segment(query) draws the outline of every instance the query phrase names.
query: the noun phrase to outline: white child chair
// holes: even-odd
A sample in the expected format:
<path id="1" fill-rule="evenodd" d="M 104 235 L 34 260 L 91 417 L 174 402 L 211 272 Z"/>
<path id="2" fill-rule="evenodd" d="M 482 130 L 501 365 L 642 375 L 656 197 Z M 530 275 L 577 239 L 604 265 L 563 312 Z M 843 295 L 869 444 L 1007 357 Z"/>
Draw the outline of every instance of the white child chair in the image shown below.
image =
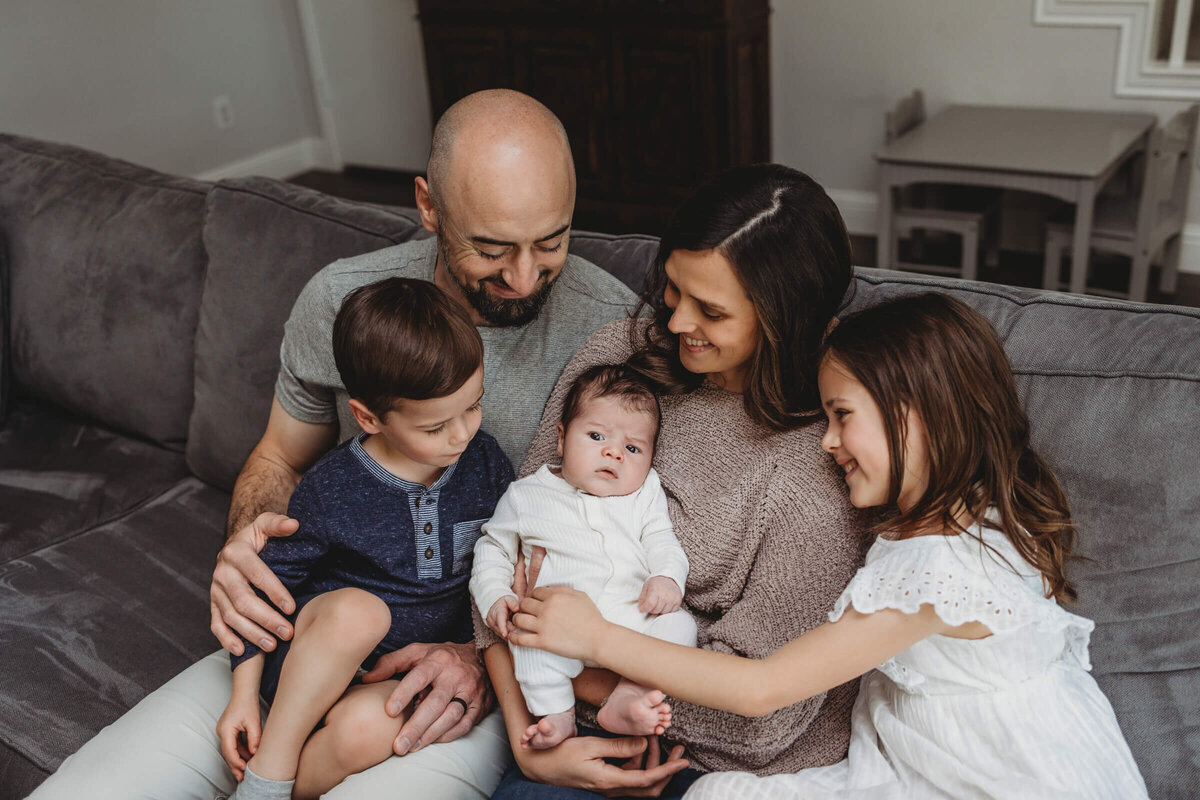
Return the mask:
<path id="1" fill-rule="evenodd" d="M 971 280 L 977 279 L 979 243 L 986 219 L 996 212 L 997 193 L 970 189 L 948 201 L 954 187 L 921 184 L 897 188 L 893 200 L 893 223 L 890 243 L 891 263 L 897 269 L 955 275 Z M 922 258 L 923 232 L 940 231 L 957 235 L 961 240 L 960 267 L 951 267 L 900 260 L 900 239 L 906 235 L 910 237 L 914 259 Z M 885 113 L 885 143 L 890 143 L 922 124 L 926 118 L 923 92 L 915 89 L 912 94 L 899 100 L 893 109 Z M 989 250 L 989 262 L 994 256 Z"/>
<path id="2" fill-rule="evenodd" d="M 1097 198 L 1090 247 L 1095 250 L 1123 254 L 1132 260 L 1128 292 L 1118 292 L 1087 286 L 1088 293 L 1121 297 L 1137 301 L 1146 300 L 1150 264 L 1161 264 L 1160 289 L 1165 293 L 1175 292 L 1184 223 L 1192 170 L 1192 156 L 1200 113 L 1200 104 L 1194 104 L 1174 117 L 1164 128 L 1156 127 L 1151 135 L 1140 192 L 1110 197 L 1103 195 Z M 1073 227 L 1069 221 L 1054 220 L 1047 225 L 1043 281 L 1044 289 L 1062 288 L 1059 278 L 1062 258 L 1072 247 Z"/>

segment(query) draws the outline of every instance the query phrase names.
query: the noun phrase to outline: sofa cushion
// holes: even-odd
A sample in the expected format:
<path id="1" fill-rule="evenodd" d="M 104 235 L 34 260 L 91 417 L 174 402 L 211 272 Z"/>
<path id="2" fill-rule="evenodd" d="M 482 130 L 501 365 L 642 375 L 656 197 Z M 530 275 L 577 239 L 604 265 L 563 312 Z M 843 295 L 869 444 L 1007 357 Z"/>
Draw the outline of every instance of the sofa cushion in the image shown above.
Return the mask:
<path id="1" fill-rule="evenodd" d="M 601 267 L 622 281 L 636 293 L 641 293 L 645 285 L 646 274 L 657 252 L 659 241 L 657 237 L 639 234 L 616 235 L 583 231 L 572 231 L 569 243 L 569 251 Z"/>
<path id="2" fill-rule="evenodd" d="M 265 428 L 278 369 L 284 323 L 299 292 L 315 272 L 335 260 L 405 242 L 421 229 L 415 210 L 395 209 L 341 200 L 309 189 L 264 178 L 245 178 L 220 182 L 210 192 L 204 227 L 204 243 L 209 261 L 195 346 L 195 406 L 190 423 L 187 450 L 188 464 L 196 475 L 217 486 L 231 488 L 244 461 Z"/>
<path id="3" fill-rule="evenodd" d="M 1078 552 L 1089 559 L 1069 562 L 1067 575 L 1078 584 L 1079 602 L 1072 610 L 1096 622 L 1091 642 L 1092 671 L 1111 703 L 1153 797 L 1190 797 L 1200 777 L 1200 642 L 1195 618 L 1200 609 L 1200 446 L 1200 310 L 1113 302 L 1056 293 L 1044 294 L 988 284 L 905 277 L 873 270 L 859 270 L 855 308 L 896 294 L 935 289 L 954 295 L 984 313 L 1000 331 L 1031 423 L 1034 447 L 1047 460 L 1065 487 L 1078 528 Z"/>
<path id="4" fill-rule="evenodd" d="M 0 564 L 0 703 L 0 773 L 6 796 L 23 796 L 87 740 L 176 673 L 218 647 L 209 630 L 208 592 L 214 558 L 223 540 L 221 530 L 230 497 L 190 476 L 124 517 L 30 555 Z"/>
<path id="5" fill-rule="evenodd" d="M 11 373 L 9 323 L 10 314 L 9 309 L 8 274 L 6 248 L 2 229 L 0 232 L 0 428 L 5 424 L 8 413 Z"/>
<path id="6" fill-rule="evenodd" d="M 21 389 L 83 416 L 182 449 L 192 400 L 192 348 L 205 262 L 200 236 L 207 184 L 167 175 L 76 148 L 0 134 L 0 229 L 6 238 L 9 266 L 13 379 Z"/>
<path id="7" fill-rule="evenodd" d="M 107 429 L 44 404 L 17 401 L 11 409 L 8 423 L 0 432 L 0 550 L 0 563 L 31 553 L 123 516 L 188 475 L 183 454 Z"/>

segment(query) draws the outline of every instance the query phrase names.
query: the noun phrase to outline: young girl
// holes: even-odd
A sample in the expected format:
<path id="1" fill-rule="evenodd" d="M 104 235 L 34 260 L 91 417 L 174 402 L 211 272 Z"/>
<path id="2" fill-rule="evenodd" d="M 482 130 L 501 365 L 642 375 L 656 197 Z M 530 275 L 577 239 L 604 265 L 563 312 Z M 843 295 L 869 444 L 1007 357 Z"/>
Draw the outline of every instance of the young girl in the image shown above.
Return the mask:
<path id="1" fill-rule="evenodd" d="M 866 561 L 836 603 L 827 623 L 760 660 L 674 646 L 604 622 L 584 595 L 564 588 L 540 589 L 523 603 L 511 641 L 600 664 L 684 700 L 751 716 L 765 715 L 865 673 L 855 707 L 848 758 L 833 766 L 762 778 L 746 773 L 718 773 L 700 779 L 687 794 L 698 798 L 872 797 L 1144 798 L 1146 788 L 1107 701 L 1090 675 L 1087 646 L 1093 622 L 1064 611 L 1056 601 L 1075 598 L 1062 568 L 1075 533 L 1064 494 L 1050 471 L 1029 445 L 1029 429 L 1003 349 L 986 319 L 945 295 L 924 294 L 889 301 L 848 318 L 832 331 L 824 347 L 818 383 L 829 427 L 821 445 L 843 469 L 853 505 L 888 509 Z"/>

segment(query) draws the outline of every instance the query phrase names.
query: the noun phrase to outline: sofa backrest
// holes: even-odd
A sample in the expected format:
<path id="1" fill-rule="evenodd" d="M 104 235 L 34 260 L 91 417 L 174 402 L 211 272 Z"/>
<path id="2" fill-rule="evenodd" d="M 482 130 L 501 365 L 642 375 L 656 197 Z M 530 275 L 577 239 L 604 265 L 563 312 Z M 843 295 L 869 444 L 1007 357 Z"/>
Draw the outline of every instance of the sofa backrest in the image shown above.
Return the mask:
<path id="1" fill-rule="evenodd" d="M 1079 603 L 1071 609 L 1097 623 L 1091 642 L 1092 671 L 1111 702 L 1153 797 L 1190 797 L 1200 779 L 1200 718 L 1200 628 L 1197 624 L 1200 567 L 1200 309 L 1142 305 L 978 283 L 928 278 L 875 270 L 857 270 L 855 309 L 898 294 L 935 290 L 952 294 L 982 312 L 998 329 L 1014 369 L 1023 403 L 1031 421 L 1034 446 L 1063 482 L 1079 531 L 1078 550 L 1089 559 L 1069 562 L 1067 575 L 1078 583 Z"/>
<path id="2" fill-rule="evenodd" d="M 209 262 L 200 311 L 195 350 L 195 407 L 190 422 L 186 454 L 190 469 L 208 483 L 230 489 L 242 465 L 265 428 L 280 362 L 279 352 L 284 326 L 294 301 L 312 275 L 335 260 L 405 242 L 422 230 L 415 210 L 383 207 L 338 199 L 313 190 L 265 178 L 253 177 L 220 181 L 209 194 L 203 236 Z"/>
<path id="3" fill-rule="evenodd" d="M 0 241 L 4 241 L 8 264 L 12 377 L 18 390 L 94 420 L 182 450 L 192 403 L 192 347 L 206 258 L 200 236 L 208 184 L 171 176 L 74 147 L 0 134 Z"/>

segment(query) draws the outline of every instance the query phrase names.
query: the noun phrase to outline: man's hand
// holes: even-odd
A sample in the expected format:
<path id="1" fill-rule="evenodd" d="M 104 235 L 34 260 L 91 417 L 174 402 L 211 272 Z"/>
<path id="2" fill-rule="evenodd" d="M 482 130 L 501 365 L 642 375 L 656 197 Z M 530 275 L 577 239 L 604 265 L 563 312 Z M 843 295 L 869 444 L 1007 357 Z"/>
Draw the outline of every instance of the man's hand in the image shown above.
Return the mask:
<path id="1" fill-rule="evenodd" d="M 671 578 L 659 575 L 650 577 L 644 584 L 639 599 L 638 608 L 642 613 L 659 615 L 676 611 L 681 607 L 683 594 L 678 584 Z"/>
<path id="2" fill-rule="evenodd" d="M 548 750 L 514 749 L 519 767 L 528 779 L 548 784 L 583 789 L 611 797 L 658 797 L 675 774 L 690 764 L 682 758 L 683 746 L 675 746 L 664 761 L 657 736 L 612 738 L 573 737 Z M 604 760 L 610 758 L 627 759 L 620 767 Z"/>
<path id="3" fill-rule="evenodd" d="M 280 514 L 265 512 L 257 517 L 253 523 L 234 534 L 219 552 L 210 590 L 211 631 L 226 650 L 235 655 L 242 654 L 244 647 L 241 637 L 253 642 L 264 651 L 273 651 L 276 645 L 275 635 L 287 641 L 292 636 L 292 626 L 286 619 L 253 591 L 252 584 L 262 590 L 278 608 L 290 613 L 296 608 L 293 598 L 274 574 L 258 556 L 270 537 L 291 535 L 300 527 L 297 521 Z"/>
<path id="4" fill-rule="evenodd" d="M 436 644 L 415 643 L 380 658 L 373 669 L 363 676 L 363 682 L 370 683 L 385 680 L 407 671 L 389 698 L 385 710 L 391 716 L 395 717 L 424 692 L 419 704 L 399 732 L 393 744 L 393 751 L 400 756 L 435 742 L 449 742 L 468 732 L 492 707 L 494 700 L 486 673 L 473 644 L 440 643 Z"/>
<path id="5" fill-rule="evenodd" d="M 503 639 L 507 640 L 509 634 L 513 628 L 510 617 L 519 610 L 519 599 L 514 595 L 507 595 L 497 600 L 487 614 L 485 621 L 491 630 Z"/>

